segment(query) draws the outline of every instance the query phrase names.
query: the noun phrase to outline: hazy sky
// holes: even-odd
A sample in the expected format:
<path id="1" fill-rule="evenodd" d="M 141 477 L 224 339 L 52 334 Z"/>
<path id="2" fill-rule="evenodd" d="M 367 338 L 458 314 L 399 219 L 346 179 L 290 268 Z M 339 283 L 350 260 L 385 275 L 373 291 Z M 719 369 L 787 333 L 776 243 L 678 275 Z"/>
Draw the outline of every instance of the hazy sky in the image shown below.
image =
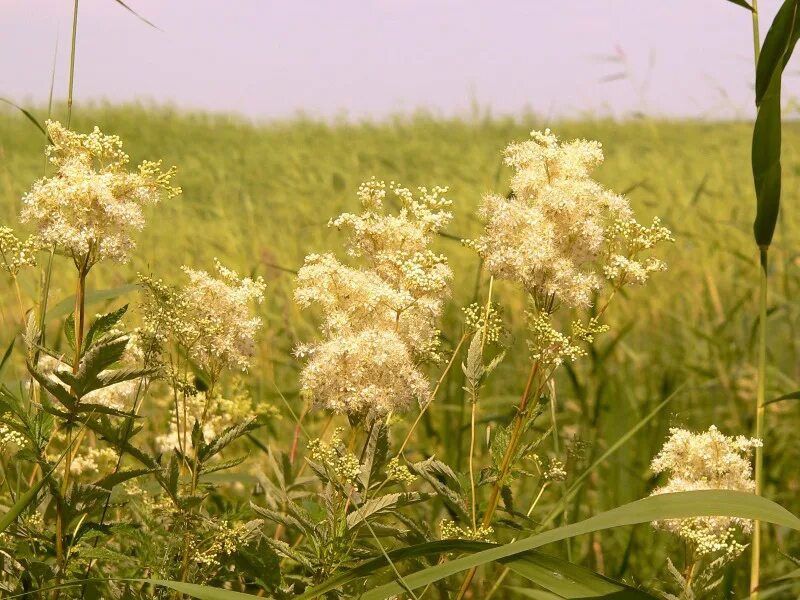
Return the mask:
<path id="1" fill-rule="evenodd" d="M 473 102 L 496 113 L 517 112 L 527 107 L 546 116 L 573 115 L 586 111 L 624 115 L 637 110 L 664 115 L 723 117 L 751 115 L 753 71 L 750 14 L 726 0 L 127 0 L 127 4 L 161 28 L 151 29 L 112 0 L 80 0 L 75 87 L 76 101 L 107 99 L 113 101 L 141 99 L 215 111 L 233 111 L 256 117 L 286 117 L 300 111 L 316 116 L 376 117 L 425 107 L 437 114 L 468 113 Z M 0 0 L 0 95 L 22 102 L 44 102 L 47 97 L 57 43 L 56 94 L 66 96 L 72 0 Z M 760 0 L 763 36 L 780 0 Z M 800 79 L 790 72 L 785 94 L 800 94 Z"/>

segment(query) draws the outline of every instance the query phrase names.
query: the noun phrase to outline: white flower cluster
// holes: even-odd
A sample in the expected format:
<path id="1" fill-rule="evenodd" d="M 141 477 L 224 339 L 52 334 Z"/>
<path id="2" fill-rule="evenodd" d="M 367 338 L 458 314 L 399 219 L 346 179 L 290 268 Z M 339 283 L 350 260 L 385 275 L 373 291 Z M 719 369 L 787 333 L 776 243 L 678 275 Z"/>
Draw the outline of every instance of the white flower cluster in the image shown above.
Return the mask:
<path id="1" fill-rule="evenodd" d="M 73 456 L 70 465 L 70 473 L 75 476 L 86 475 L 92 475 L 105 472 L 115 465 L 119 456 L 117 452 L 111 448 L 100 448 L 90 447 L 81 450 Z"/>
<path id="2" fill-rule="evenodd" d="M 118 136 L 106 136 L 97 128 L 90 134 L 78 134 L 67 129 L 57 122 L 49 120 L 46 125 L 52 144 L 46 152 L 56 169 L 55 175 L 40 179 L 24 197 L 21 221 L 35 224 L 40 243 L 66 253 L 87 269 L 97 262 L 106 259 L 124 262 L 135 245 L 131 236 L 144 227 L 143 206 L 157 203 L 163 195 L 174 198 L 181 190 L 170 185 L 175 169 L 162 172 L 159 162 L 144 161 L 133 173 L 126 169 L 130 158 L 122 151 L 122 142 Z"/>
<path id="3" fill-rule="evenodd" d="M 218 277 L 214 277 L 207 272 L 183 267 L 183 271 L 189 277 L 189 283 L 181 289 L 174 289 L 157 280 L 140 275 L 140 280 L 150 292 L 151 302 L 144 314 L 148 331 L 163 343 L 171 339 L 183 347 L 191 358 L 212 374 L 216 374 L 223 368 L 246 370 L 255 351 L 255 337 L 262 324 L 261 318 L 251 315 L 250 303 L 262 303 L 266 286 L 262 278 L 240 278 L 237 273 L 225 267 L 215 259 L 215 266 Z"/>
<path id="4" fill-rule="evenodd" d="M 638 225 L 626 198 L 605 188 L 591 178 L 591 171 L 604 161 L 601 145 L 596 141 L 578 140 L 561 144 L 555 135 L 547 131 L 531 133 L 532 140 L 508 146 L 504 161 L 515 170 L 511 183 L 512 194 L 508 198 L 491 194 L 484 198 L 480 213 L 486 224 L 485 234 L 472 244 L 482 256 L 489 271 L 496 277 L 520 282 L 537 302 L 550 306 L 557 302 L 576 307 L 588 307 L 594 290 L 601 288 L 604 275 L 620 285 L 633 282 L 642 283 L 649 272 L 663 269 L 663 263 L 650 259 L 640 264 L 635 255 L 662 240 L 671 239 L 667 230 L 656 223 L 650 229 Z"/>
<path id="5" fill-rule="evenodd" d="M 25 242 L 17 238 L 12 229 L 4 226 L 0 226 L 0 258 L 2 261 L 0 267 L 13 277 L 17 275 L 22 268 L 28 266 L 32 267 L 36 266 L 35 252 L 39 249 L 39 242 L 35 237 L 29 237 Z"/>
<path id="6" fill-rule="evenodd" d="M 313 439 L 308 442 L 308 447 L 310 458 L 321 465 L 329 474 L 337 479 L 344 485 L 354 485 L 361 471 L 360 462 L 356 456 L 344 449 L 341 441 L 342 429 L 337 428 L 329 442 L 325 442 L 318 438 Z"/>
<path id="7" fill-rule="evenodd" d="M 310 356 L 301 376 L 301 389 L 320 406 L 356 417 L 378 416 L 407 407 L 414 400 L 425 402 L 429 393 L 429 384 L 417 363 L 435 357 L 439 332 L 436 328 L 452 275 L 445 257 L 429 250 L 433 236 L 451 220 L 444 188 L 420 189 L 417 195 L 404 188 L 388 186 L 402 204 L 398 215 L 387 214 L 382 206 L 388 190 L 385 183 L 373 179 L 360 186 L 358 194 L 364 210 L 361 214 L 343 214 L 330 224 L 350 232 L 347 245 L 349 255 L 366 263 L 362 268 L 346 266 L 330 254 L 308 256 L 299 273 L 295 299 L 302 308 L 317 304 L 323 309 L 322 342 L 298 347 L 298 356 Z"/>
<path id="8" fill-rule="evenodd" d="M 417 478 L 406 465 L 402 464 L 399 457 L 395 456 L 389 462 L 386 467 L 386 472 L 387 480 L 396 482 L 401 484 L 408 485 L 412 484 Z"/>
<path id="9" fill-rule="evenodd" d="M 474 530 L 470 528 L 464 528 L 449 520 L 445 520 L 440 523 L 441 539 L 456 539 L 480 541 L 488 542 L 492 540 L 492 536 L 494 533 L 494 528 L 481 526 Z"/>
<path id="10" fill-rule="evenodd" d="M 203 438 L 207 443 L 214 439 L 227 428 L 256 416 L 251 396 L 241 382 L 237 382 L 229 396 L 215 395 L 209 399 L 205 393 L 186 394 L 170 389 L 170 402 L 172 406 L 169 432 L 156 437 L 156 445 L 161 452 L 168 452 L 175 448 L 182 448 L 185 452 L 192 447 L 191 433 L 195 422 L 202 423 Z"/>
<path id="11" fill-rule="evenodd" d="M 0 452 L 4 451 L 6 447 L 12 445 L 20 447 L 24 446 L 26 440 L 22 434 L 12 429 L 3 423 L 0 423 Z"/>
<path id="12" fill-rule="evenodd" d="M 750 460 L 753 449 L 762 446 L 761 440 L 741 436 L 735 437 L 725 436 L 713 424 L 707 432 L 697 433 L 677 428 L 671 428 L 669 438 L 650 466 L 655 473 L 669 473 L 668 482 L 662 487 L 655 489 L 651 495 L 696 490 L 734 490 L 753 492 L 755 488 Z M 654 526 L 671 531 L 693 545 L 698 554 L 708 554 L 722 551 L 733 556 L 740 553 L 743 547 L 735 539 L 734 534 L 737 528 L 746 533 L 750 532 L 752 524 L 751 520 L 722 516 L 673 519 L 655 522 Z"/>

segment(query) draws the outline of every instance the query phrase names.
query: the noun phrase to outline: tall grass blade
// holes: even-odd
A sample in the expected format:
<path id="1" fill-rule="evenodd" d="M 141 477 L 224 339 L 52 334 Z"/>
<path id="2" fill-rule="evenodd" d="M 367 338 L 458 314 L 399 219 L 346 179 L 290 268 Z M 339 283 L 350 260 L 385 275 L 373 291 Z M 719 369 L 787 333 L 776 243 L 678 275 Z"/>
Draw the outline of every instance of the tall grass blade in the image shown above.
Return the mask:
<path id="1" fill-rule="evenodd" d="M 157 30 L 162 31 L 159 27 L 138 13 L 127 4 L 121 0 L 115 0 L 115 2 L 121 6 L 149 26 Z"/>
<path id="2" fill-rule="evenodd" d="M 44 127 L 34 115 L 29 111 L 6 98 L 0 97 L 0 102 L 3 102 L 13 107 L 18 110 L 43 134 L 47 137 L 49 143 L 53 143 L 46 131 Z"/>
<path id="3" fill-rule="evenodd" d="M 753 9 L 753 8 L 749 3 L 744 0 L 727 0 L 730 2 L 737 5 L 747 9 L 751 11 L 752 13 Z"/>
<path id="4" fill-rule="evenodd" d="M 767 247 L 771 244 L 780 206 L 781 181 L 781 85 L 783 70 L 789 59 L 800 34 L 800 0 L 785 0 L 770 27 L 759 55 L 756 73 L 756 105 L 758 109 L 752 140 L 752 166 L 757 202 L 757 210 L 754 225 L 754 236 L 759 247 Z"/>
<path id="5" fill-rule="evenodd" d="M 645 523 L 657 520 L 703 516 L 729 516 L 774 523 L 800 531 L 800 519 L 776 503 L 750 493 L 727 490 L 704 490 L 651 496 L 622 506 L 579 522 L 568 525 L 497 547 L 459 558 L 443 564 L 428 568 L 405 577 L 406 584 L 414 588 L 430 584 L 468 569 L 515 556 L 554 542 L 585 534 L 623 526 Z M 383 600 L 401 592 L 402 588 L 394 582 L 374 589 L 364 594 L 363 600 Z"/>

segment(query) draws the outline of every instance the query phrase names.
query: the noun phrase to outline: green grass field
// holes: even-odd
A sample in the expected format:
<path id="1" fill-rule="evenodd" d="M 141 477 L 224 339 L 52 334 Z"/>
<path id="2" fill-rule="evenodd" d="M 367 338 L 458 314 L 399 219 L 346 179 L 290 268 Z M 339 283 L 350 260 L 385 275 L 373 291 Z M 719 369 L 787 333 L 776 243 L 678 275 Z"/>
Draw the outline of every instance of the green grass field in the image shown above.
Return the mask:
<path id="1" fill-rule="evenodd" d="M 268 280 L 267 301 L 258 309 L 267 322 L 249 378 L 262 401 L 275 405 L 284 415 L 258 436 L 267 446 L 287 446 L 295 426 L 281 395 L 297 413 L 303 409 L 297 392 L 299 365 L 290 353 L 295 344 L 314 337 L 315 314 L 301 313 L 292 301 L 293 275 L 309 252 L 333 251 L 343 256 L 339 234 L 326 226 L 329 218 L 357 207 L 357 185 L 372 176 L 409 185 L 449 185 L 455 219 L 437 245 L 450 259 L 455 274 L 454 293 L 443 329 L 446 346 L 460 335 L 460 307 L 485 297 L 486 280 L 479 280 L 478 257 L 458 240 L 476 236 L 481 225 L 474 214 L 481 195 L 489 191 L 507 192 L 509 173 L 499 159 L 508 142 L 525 138 L 531 129 L 549 126 L 563 139 L 583 137 L 602 141 L 607 159 L 597 176 L 608 187 L 627 194 L 643 222 L 658 214 L 677 238 L 665 253 L 669 269 L 643 288 L 629 288 L 608 315 L 612 330 L 599 339 L 589 356 L 563 372 L 557 387 L 562 449 L 571 478 L 580 473 L 667 396 L 676 391 L 670 403 L 631 440 L 595 470 L 570 505 L 569 520 L 576 520 L 645 496 L 654 485 L 647 466 L 673 424 L 704 430 L 713 422 L 729 434 L 750 434 L 754 425 L 757 255 L 751 231 L 755 203 L 749 161 L 751 124 L 645 120 L 622 122 L 596 120 L 544 123 L 532 116 L 515 119 L 478 118 L 442 120 L 423 115 L 366 123 L 324 123 L 304 119 L 258 124 L 232 117 L 184 113 L 165 108 L 83 106 L 76 109 L 71 127 L 86 132 L 94 125 L 121 136 L 133 161 L 162 157 L 166 165 L 177 165 L 182 196 L 151 209 L 131 265 L 100 264 L 93 274 L 93 288 L 113 288 L 135 280 L 137 272 L 152 273 L 170 282 L 181 281 L 180 267 L 209 268 L 214 257 L 242 272 L 262 275 Z M 784 132 L 784 206 L 772 255 L 768 399 L 799 389 L 800 214 L 796 209 L 800 169 L 800 124 L 788 123 Z M 642 526 L 577 539 L 570 549 L 573 559 L 608 575 L 648 584 L 660 576 L 671 538 Z M 43 138 L 18 112 L 0 111 L 0 222 L 16 228 L 22 195 L 44 171 Z M 482 401 L 479 433 L 505 420 L 523 385 L 526 360 L 523 295 L 501 282 L 497 295 L 513 338 L 508 357 L 490 379 Z M 797 401 L 772 404 L 767 416 L 767 497 L 800 514 L 800 446 L 796 441 Z M 465 468 L 469 432 L 460 372 L 456 368 L 411 446 L 420 455 L 440 454 L 454 467 Z M 793 568 L 786 555 L 800 556 L 799 539 L 770 532 L 765 547 L 765 579 Z M 2 317 L 0 340 L 9 340 L 18 327 L 18 312 L 10 285 L 0 289 Z M 747 559 L 741 558 L 727 570 L 726 590 L 747 586 Z M 55 278 L 50 298 L 55 302 L 72 294 L 74 282 Z M 260 455 L 254 453 L 240 472 L 256 470 Z M 311 413 L 307 426 L 313 430 L 325 417 Z M 39 282 L 31 276 L 22 282 L 33 295 Z M 138 299 L 134 292 L 110 305 Z"/>

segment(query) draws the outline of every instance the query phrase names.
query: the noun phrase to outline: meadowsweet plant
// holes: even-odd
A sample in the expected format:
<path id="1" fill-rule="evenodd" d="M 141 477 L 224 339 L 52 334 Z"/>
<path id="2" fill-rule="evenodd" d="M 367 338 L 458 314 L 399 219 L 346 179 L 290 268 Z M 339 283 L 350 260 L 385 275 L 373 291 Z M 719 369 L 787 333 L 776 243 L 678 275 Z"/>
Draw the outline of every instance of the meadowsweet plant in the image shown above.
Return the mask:
<path id="1" fill-rule="evenodd" d="M 705 432 L 695 433 L 685 429 L 671 428 L 669 438 L 650 465 L 654 473 L 668 475 L 666 483 L 653 491 L 652 495 L 699 490 L 734 490 L 753 493 L 755 489 L 751 460 L 754 449 L 761 446 L 760 440 L 743 436 L 726 436 L 713 425 Z M 656 521 L 654 526 L 677 535 L 686 545 L 686 567 L 682 576 L 671 564 L 667 567 L 681 586 L 686 597 L 697 589 L 707 592 L 714 573 L 727 563 L 737 558 L 746 547 L 741 541 L 752 531 L 752 520 L 733 517 L 716 516 Z"/>
<path id="2" fill-rule="evenodd" d="M 170 198 L 180 194 L 180 189 L 170 185 L 176 168 L 163 172 L 159 162 L 144 161 L 135 171 L 128 171 L 129 156 L 123 151 L 120 137 L 104 135 L 97 127 L 89 134 L 81 134 L 71 131 L 56 121 L 48 121 L 46 127 L 51 143 L 46 152 L 56 172 L 37 181 L 23 199 L 21 221 L 35 226 L 40 243 L 70 256 L 79 270 L 87 272 L 96 263 L 103 260 L 126 262 L 135 243 L 131 235 L 145 226 L 143 206 L 157 204 L 163 196 Z"/>
<path id="3" fill-rule="evenodd" d="M 484 529 L 492 525 L 501 497 L 510 493 L 509 485 L 514 477 L 515 466 L 527 452 L 525 434 L 541 414 L 546 403 L 555 401 L 548 394 L 555 370 L 565 362 L 571 362 L 585 354 L 584 345 L 609 328 L 600 321 L 614 293 L 622 286 L 645 283 L 651 274 L 666 269 L 665 263 L 648 254 L 658 243 L 673 240 L 669 231 L 657 218 L 647 227 L 638 223 L 626 198 L 605 188 L 592 178 L 592 171 L 604 161 L 599 142 L 580 140 L 562 143 L 550 130 L 532 132 L 530 140 L 509 145 L 505 152 L 505 163 L 513 170 L 510 195 L 488 194 L 482 202 L 480 213 L 486 224 L 482 237 L 467 243 L 480 254 L 489 273 L 495 278 L 516 282 L 526 291 L 530 301 L 529 322 L 530 369 L 519 404 L 510 425 L 498 433 L 492 446 L 493 474 L 483 480 L 491 482 L 491 491 L 479 525 Z M 572 327 L 566 331 L 560 329 L 555 318 L 560 313 L 571 315 Z M 457 598 L 465 597 L 475 572 L 472 568 L 463 582 Z M 474 440 L 475 406 L 473 402 L 473 436 Z M 473 491 L 473 507 L 478 501 Z M 553 423 L 554 437 L 559 435 Z"/>
<path id="4" fill-rule="evenodd" d="M 160 347 L 159 360 L 168 385 L 165 393 L 171 414 L 168 433 L 157 436 L 156 443 L 161 451 L 171 453 L 169 487 L 167 491 L 177 511 L 168 521 L 183 540 L 172 552 L 180 556 L 180 567 L 176 572 L 182 580 L 197 579 L 206 567 L 219 565 L 215 556 L 230 547 L 211 544 L 210 550 L 203 540 L 214 535 L 215 530 L 227 531 L 236 526 L 199 511 L 198 493 L 203 475 L 235 466 L 243 460 L 220 461 L 220 453 L 231 443 L 262 425 L 264 413 L 255 409 L 248 391 L 241 386 L 222 386 L 225 372 L 240 373 L 249 367 L 254 353 L 256 336 L 262 320 L 252 312 L 252 306 L 263 301 L 265 284 L 262 278 L 241 277 L 215 260 L 216 277 L 204 271 L 182 267 L 188 281 L 183 287 L 169 286 L 159 279 L 143 275 L 139 278 L 147 293 L 144 314 L 144 330 Z M 179 486 L 177 476 L 181 472 L 188 473 L 189 485 Z"/>
<path id="5" fill-rule="evenodd" d="M 449 292 L 451 273 L 446 258 L 430 249 L 432 239 L 451 219 L 445 188 L 420 188 L 416 195 L 408 189 L 373 179 L 359 187 L 358 195 L 363 211 L 359 214 L 343 214 L 329 224 L 348 232 L 347 253 L 360 262 L 360 266 L 348 266 L 331 255 L 309 255 L 298 275 L 295 297 L 300 307 L 319 305 L 323 312 L 322 341 L 299 346 L 297 354 L 308 359 L 301 375 L 301 388 L 315 405 L 340 413 L 346 413 L 353 421 L 364 421 L 407 409 L 413 402 L 426 403 L 430 392 L 428 381 L 419 364 L 437 358 L 438 334 L 437 323 Z M 383 206 L 389 192 L 401 203 L 399 214 L 389 214 Z"/>

